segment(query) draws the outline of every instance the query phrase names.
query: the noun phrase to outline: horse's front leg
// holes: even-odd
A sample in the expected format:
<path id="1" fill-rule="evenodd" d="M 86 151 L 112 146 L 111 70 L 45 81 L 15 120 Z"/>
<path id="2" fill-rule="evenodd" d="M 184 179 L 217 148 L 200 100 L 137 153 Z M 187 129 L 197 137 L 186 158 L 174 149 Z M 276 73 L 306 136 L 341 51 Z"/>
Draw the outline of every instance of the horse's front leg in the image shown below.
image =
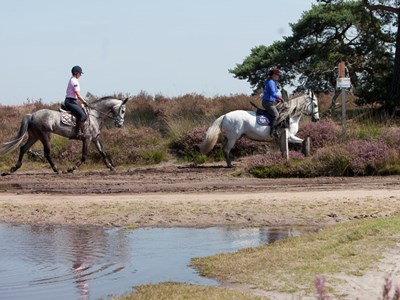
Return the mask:
<path id="1" fill-rule="evenodd" d="M 68 168 L 68 172 L 72 173 L 72 172 L 76 170 L 86 161 L 88 154 L 89 144 L 90 140 L 88 138 L 84 138 L 82 142 L 82 155 L 80 161 L 79 161 L 72 167 Z"/>
<path id="2" fill-rule="evenodd" d="M 94 143 L 96 147 L 103 159 L 103 161 L 108 168 L 112 171 L 116 170 L 115 169 L 112 161 L 110 157 L 108 157 L 107 153 L 106 153 L 102 144 L 99 138 L 97 138 L 93 140 L 93 144 Z"/>

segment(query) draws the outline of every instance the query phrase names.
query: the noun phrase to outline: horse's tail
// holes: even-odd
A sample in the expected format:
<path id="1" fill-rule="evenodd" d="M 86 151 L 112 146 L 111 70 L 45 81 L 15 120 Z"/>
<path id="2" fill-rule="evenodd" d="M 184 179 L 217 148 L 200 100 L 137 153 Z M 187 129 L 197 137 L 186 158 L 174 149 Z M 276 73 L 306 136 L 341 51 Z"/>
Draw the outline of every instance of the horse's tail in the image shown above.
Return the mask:
<path id="1" fill-rule="evenodd" d="M 216 119 L 212 125 L 207 131 L 206 136 L 204 141 L 198 145 L 199 149 L 202 154 L 205 154 L 212 150 L 212 149 L 215 145 L 217 143 L 221 130 L 221 124 L 225 116 L 226 115 L 223 115 Z"/>
<path id="2" fill-rule="evenodd" d="M 16 149 L 21 143 L 28 129 L 28 127 L 30 123 L 32 115 L 30 114 L 26 114 L 23 118 L 21 122 L 21 125 L 18 133 L 16 137 L 10 141 L 3 143 L 0 148 L 0 154 L 5 154 L 10 152 Z"/>

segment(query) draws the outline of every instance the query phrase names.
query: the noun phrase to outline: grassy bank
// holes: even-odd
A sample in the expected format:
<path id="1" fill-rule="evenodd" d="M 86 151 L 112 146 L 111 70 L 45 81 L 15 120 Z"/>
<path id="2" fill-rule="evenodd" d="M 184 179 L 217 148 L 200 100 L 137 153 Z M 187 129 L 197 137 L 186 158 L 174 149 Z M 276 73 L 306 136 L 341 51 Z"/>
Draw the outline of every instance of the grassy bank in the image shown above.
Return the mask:
<path id="1" fill-rule="evenodd" d="M 135 292 L 132 294 L 115 298 L 115 300 L 146 300 L 151 299 L 180 300 L 187 299 L 210 300 L 258 300 L 263 298 L 251 295 L 241 292 L 219 287 L 199 286 L 187 285 L 176 283 L 162 283 L 155 285 L 145 285 L 137 287 Z"/>
<path id="2" fill-rule="evenodd" d="M 399 243 L 398 233 L 400 229 L 400 215 L 395 217 L 359 220 L 346 223 L 324 229 L 314 234 L 282 240 L 269 245 L 241 250 L 235 253 L 221 254 L 204 258 L 197 258 L 192 261 L 193 266 L 199 269 L 202 275 L 223 281 L 249 285 L 255 288 L 267 291 L 277 291 L 291 294 L 302 291 L 311 296 L 316 293 L 315 281 L 317 277 L 323 275 L 327 277 L 329 284 L 327 288 L 330 294 L 340 297 L 345 297 L 340 288 L 342 280 L 335 278 L 335 274 L 342 272 L 348 275 L 361 276 L 367 269 L 375 269 L 384 252 Z M 234 295 L 227 296 L 225 289 L 221 288 L 202 287 L 168 283 L 156 284 L 137 287 L 137 291 L 128 296 L 115 298 L 121 300 L 156 299 L 236 299 Z M 238 295 L 239 299 L 253 299 L 247 291 L 248 296 Z"/>
<path id="3" fill-rule="evenodd" d="M 354 221 L 323 229 L 318 233 L 296 238 L 292 238 L 254 249 L 245 249 L 233 254 L 223 254 L 205 258 L 198 258 L 193 261 L 193 265 L 200 269 L 202 275 L 219 279 L 225 281 L 249 284 L 265 290 L 277 290 L 283 292 L 293 293 L 305 289 L 310 295 L 315 290 L 314 283 L 316 276 L 325 275 L 332 280 L 331 292 L 340 295 L 340 281 L 333 278 L 335 274 L 341 272 L 351 275 L 361 276 L 366 269 L 376 267 L 378 261 L 386 249 L 394 246 L 399 240 L 398 232 L 400 231 L 400 216 L 394 217 Z"/>

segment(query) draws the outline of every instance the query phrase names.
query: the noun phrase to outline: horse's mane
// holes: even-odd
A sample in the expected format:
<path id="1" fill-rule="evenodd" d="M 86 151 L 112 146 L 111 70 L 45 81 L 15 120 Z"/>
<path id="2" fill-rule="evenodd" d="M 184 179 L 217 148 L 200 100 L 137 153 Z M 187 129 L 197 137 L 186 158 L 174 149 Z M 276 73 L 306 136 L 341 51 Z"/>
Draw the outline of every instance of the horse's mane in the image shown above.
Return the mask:
<path id="1" fill-rule="evenodd" d="M 303 96 L 300 96 L 283 103 L 282 102 L 277 105 L 277 107 L 281 109 L 280 112 L 278 120 L 277 119 L 278 124 L 289 117 L 301 114 L 306 108 L 308 103 L 305 101 L 307 97 L 306 95 L 301 95 Z"/>
<path id="2" fill-rule="evenodd" d="M 106 96 L 99 98 L 91 102 L 93 104 L 95 104 L 102 101 L 110 99 L 115 99 L 119 100 L 123 101 L 122 100 L 112 96 Z"/>

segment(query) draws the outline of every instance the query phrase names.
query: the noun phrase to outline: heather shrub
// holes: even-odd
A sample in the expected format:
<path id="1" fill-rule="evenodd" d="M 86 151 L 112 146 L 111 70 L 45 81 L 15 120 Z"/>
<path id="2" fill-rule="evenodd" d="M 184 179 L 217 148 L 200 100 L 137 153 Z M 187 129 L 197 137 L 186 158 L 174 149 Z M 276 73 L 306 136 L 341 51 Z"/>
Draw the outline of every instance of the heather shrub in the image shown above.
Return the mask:
<path id="1" fill-rule="evenodd" d="M 289 151 L 289 155 L 292 159 L 288 161 L 284 159 L 279 151 L 272 152 L 265 155 L 257 155 L 246 158 L 246 170 L 251 174 L 257 177 L 262 178 L 291 177 L 313 177 L 317 175 L 315 165 L 310 160 L 305 158 L 303 154 L 296 151 Z"/>
<path id="2" fill-rule="evenodd" d="M 209 112 L 211 113 L 216 117 L 218 117 L 229 112 L 237 110 L 255 110 L 253 106 L 251 105 L 250 101 L 257 104 L 261 107 L 260 97 L 254 96 L 249 96 L 242 94 L 235 94 L 237 95 L 223 96 L 219 96 L 214 98 L 210 101 L 210 105 L 211 103 L 213 110 Z"/>
<path id="3" fill-rule="evenodd" d="M 129 127 L 124 127 L 119 129 L 105 129 L 102 136 L 103 144 L 109 154 L 112 158 L 115 165 L 128 164 L 139 164 L 158 163 L 166 159 L 167 153 L 166 141 L 164 140 L 159 132 L 152 128 L 146 127 L 135 128 Z M 102 160 L 99 154 L 93 151 L 93 160 Z"/>
<path id="4" fill-rule="evenodd" d="M 127 112 L 125 116 L 125 126 L 144 127 L 148 127 L 157 128 L 157 119 L 160 113 L 159 109 L 154 101 L 152 97 L 141 91 L 137 96 L 131 98 L 127 103 Z"/>
<path id="5" fill-rule="evenodd" d="M 393 158 L 393 154 L 391 150 L 386 143 L 380 140 L 374 140 L 370 141 L 362 140 L 353 140 L 348 142 L 346 146 L 347 150 L 350 154 L 350 166 L 351 170 L 354 175 L 376 175 L 380 169 L 381 169 L 391 162 Z"/>
<path id="6" fill-rule="evenodd" d="M 234 147 L 231 152 L 231 154 L 235 157 L 242 157 L 252 155 L 260 154 L 264 154 L 268 155 L 271 150 L 271 143 L 263 142 L 265 141 L 256 141 L 249 139 L 246 137 L 241 137 L 236 143 Z"/>
<path id="7" fill-rule="evenodd" d="M 301 153 L 290 151 L 289 156 L 291 159 L 287 161 L 280 157 L 280 152 L 276 152 L 274 155 L 254 156 L 248 159 L 246 168 L 249 173 L 257 177 L 302 177 L 325 176 L 359 176 L 385 174 L 395 174 L 399 172 L 395 167 L 398 163 L 398 155 L 384 142 L 380 140 L 364 141 L 366 140 L 354 140 L 344 144 L 339 144 L 318 149 L 314 156 L 310 158 L 304 158 Z"/>
<path id="8" fill-rule="evenodd" d="M 350 155 L 346 148 L 341 144 L 329 147 L 325 147 L 317 150 L 312 160 L 318 170 L 319 176 L 342 176 L 351 175 L 350 164 Z"/>
<path id="9" fill-rule="evenodd" d="M 291 160 L 294 161 L 301 161 L 305 159 L 305 157 L 303 153 L 298 151 L 289 151 L 289 155 Z"/>
<path id="10" fill-rule="evenodd" d="M 376 175 L 396 158 L 392 150 L 383 141 L 377 140 L 368 141 L 364 140 L 353 140 L 345 144 L 341 144 L 331 147 L 327 147 L 319 150 L 314 157 L 313 160 L 319 164 L 319 171 L 321 175 L 332 176 L 374 175 Z"/>
<path id="11" fill-rule="evenodd" d="M 167 103 L 163 100 L 166 105 L 164 105 L 162 110 L 164 115 L 168 117 L 177 117 L 191 119 L 195 121 L 205 116 L 209 110 L 207 98 L 201 95 L 195 94 L 186 94 L 181 96 L 170 99 Z"/>
<path id="12" fill-rule="evenodd" d="M 391 127 L 393 128 L 385 128 L 387 129 L 381 131 L 381 135 L 380 137 L 386 144 L 394 149 L 399 152 L 400 152 L 400 128 L 396 127 Z"/>
<path id="13" fill-rule="evenodd" d="M 32 113 L 40 109 L 46 108 L 53 109 L 57 109 L 58 105 L 50 105 L 42 103 L 41 99 L 33 101 L 34 100 L 27 100 L 28 102 L 23 105 L 13 106 L 4 106 L 0 105 L 1 114 L 0 115 L 0 142 L 2 143 L 7 141 L 13 138 L 17 133 L 21 123 L 22 118 L 26 114 Z"/>
<path id="14" fill-rule="evenodd" d="M 81 156 L 82 152 L 82 144 L 80 141 L 74 140 L 70 140 L 64 139 L 68 141 L 65 145 L 63 149 L 63 151 L 59 151 L 59 155 L 58 156 L 54 156 L 54 150 L 52 147 L 52 156 L 53 158 L 58 160 L 58 159 L 64 163 L 73 163 L 79 160 Z M 100 161 L 100 157 L 94 156 L 96 155 L 91 155 L 91 151 L 93 151 L 92 145 L 89 149 L 89 159 L 96 161 Z M 107 152 L 107 147 L 106 150 Z"/>
<path id="15" fill-rule="evenodd" d="M 339 139 L 339 129 L 334 122 L 327 120 L 322 120 L 318 122 L 306 122 L 302 123 L 299 129 L 297 136 L 303 139 L 310 137 L 311 143 L 311 153 L 315 153 L 316 150 L 327 146 L 333 145 L 337 143 Z"/>
<path id="16" fill-rule="evenodd" d="M 308 159 L 304 158 L 304 159 L 297 162 L 295 160 L 291 160 L 290 176 L 287 177 L 290 177 L 307 178 L 320 176 L 319 170 L 320 168 L 318 163 L 314 163 L 311 159 Z"/>
<path id="17" fill-rule="evenodd" d="M 281 177 L 285 173 L 287 174 L 288 163 L 282 156 L 280 152 L 273 152 L 268 155 L 257 155 L 249 157 L 246 161 L 246 167 L 250 174 L 260 178 L 272 178 Z"/>
<path id="18" fill-rule="evenodd" d="M 198 127 L 183 133 L 175 140 L 172 140 L 169 147 L 173 150 L 177 157 L 183 160 L 198 163 L 203 163 L 207 161 L 207 157 L 217 157 L 221 158 L 222 152 L 220 147 L 216 146 L 207 156 L 200 153 L 198 149 L 197 145 L 201 143 L 205 137 L 207 127 Z"/>

